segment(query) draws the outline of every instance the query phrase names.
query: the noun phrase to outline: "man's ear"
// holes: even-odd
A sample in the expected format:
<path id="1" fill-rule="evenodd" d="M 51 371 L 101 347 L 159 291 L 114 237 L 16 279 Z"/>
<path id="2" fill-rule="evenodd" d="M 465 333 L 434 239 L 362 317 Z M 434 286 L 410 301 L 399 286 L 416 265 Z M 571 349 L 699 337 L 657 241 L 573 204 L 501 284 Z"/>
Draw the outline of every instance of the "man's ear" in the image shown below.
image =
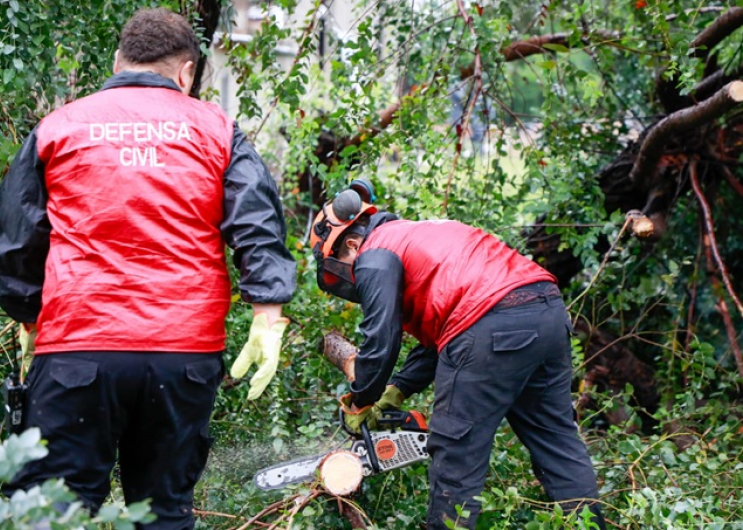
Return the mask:
<path id="1" fill-rule="evenodd" d="M 195 72 L 195 65 L 193 61 L 187 61 L 182 63 L 178 70 L 176 82 L 184 94 L 188 95 L 194 82 Z"/>
<path id="2" fill-rule="evenodd" d="M 346 240 L 346 245 L 347 245 L 349 249 L 353 250 L 358 251 L 358 250 L 360 246 L 360 240 L 352 237 L 351 237 Z"/>
<path id="3" fill-rule="evenodd" d="M 119 60 L 119 52 L 118 48 L 115 52 L 114 58 L 113 71 L 114 74 L 119 73 L 121 70 L 121 64 Z"/>

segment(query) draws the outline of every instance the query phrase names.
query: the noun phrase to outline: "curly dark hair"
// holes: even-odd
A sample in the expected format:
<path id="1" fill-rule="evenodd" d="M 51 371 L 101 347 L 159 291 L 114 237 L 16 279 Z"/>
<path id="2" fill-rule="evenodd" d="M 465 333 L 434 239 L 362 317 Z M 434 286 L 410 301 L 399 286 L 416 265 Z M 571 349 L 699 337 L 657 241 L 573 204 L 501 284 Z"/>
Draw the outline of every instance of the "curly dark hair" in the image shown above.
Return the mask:
<path id="1" fill-rule="evenodd" d="M 119 52 L 125 61 L 134 64 L 150 64 L 173 58 L 183 58 L 196 63 L 199 57 L 199 42 L 191 26 L 184 17 L 165 8 L 140 9 L 132 16 L 121 31 L 119 45 Z"/>

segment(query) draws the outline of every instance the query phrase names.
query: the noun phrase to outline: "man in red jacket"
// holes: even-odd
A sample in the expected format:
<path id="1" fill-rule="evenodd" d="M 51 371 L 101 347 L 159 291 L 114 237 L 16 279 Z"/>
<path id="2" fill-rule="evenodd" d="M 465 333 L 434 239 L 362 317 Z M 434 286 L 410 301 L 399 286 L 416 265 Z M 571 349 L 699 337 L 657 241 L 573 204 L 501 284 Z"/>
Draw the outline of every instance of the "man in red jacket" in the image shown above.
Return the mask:
<path id="1" fill-rule="evenodd" d="M 223 377 L 224 321 L 230 305 L 231 286 L 225 259 L 225 243 L 234 248 L 234 262 L 241 272 L 239 287 L 243 299 L 253 305 L 254 317 L 247 343 L 232 368 L 233 377 L 242 377 L 253 362 L 259 365 L 247 398 L 257 398 L 275 373 L 286 319 L 281 316 L 282 304 L 289 301 L 295 288 L 295 263 L 285 244 L 285 225 L 277 187 L 262 160 L 233 121 L 215 105 L 188 97 L 200 43 L 184 18 L 165 9 L 139 10 L 122 30 L 112 76 L 98 92 L 60 108 L 43 119 L 24 142 L 0 187 L 0 307 L 26 327 L 24 350 L 37 328 L 35 357 L 28 376 L 29 393 L 25 427 L 39 427 L 48 444 L 49 456 L 26 466 L 3 491 L 25 490 L 50 478 L 61 478 L 93 511 L 99 508 L 110 492 L 110 473 L 118 455 L 124 496 L 127 504 L 150 498 L 157 520 L 147 529 L 181 529 L 193 527 L 193 489 L 205 465 L 212 440 L 207 430 L 216 392 Z"/>
<path id="2" fill-rule="evenodd" d="M 312 247 L 318 266 L 318 285 L 325 291 L 361 304 L 364 317 L 359 328 L 365 337 L 355 361 L 355 377 L 350 394 L 341 399 L 347 426 L 356 431 L 364 420 L 373 425 L 384 408 L 399 407 L 405 398 L 424 389 L 435 379 L 435 398 L 428 447 L 431 456 L 428 530 L 446 529 L 445 519 L 456 520 L 458 526 L 474 529 L 480 507 L 475 498 L 483 489 L 495 433 L 504 416 L 530 453 L 535 474 L 551 498 L 570 510 L 588 505 L 597 526 L 606 528 L 599 507 L 597 486 L 592 464 L 574 422 L 570 390 L 571 370 L 570 321 L 553 275 L 484 231 L 453 221 L 406 221 L 376 210 L 368 182 L 356 181 L 324 208 L 315 220 Z M 409 354 L 402 368 L 387 385 L 398 357 L 403 330 L 421 341 Z M 456 514 L 458 505 L 471 514 L 468 518 Z"/>

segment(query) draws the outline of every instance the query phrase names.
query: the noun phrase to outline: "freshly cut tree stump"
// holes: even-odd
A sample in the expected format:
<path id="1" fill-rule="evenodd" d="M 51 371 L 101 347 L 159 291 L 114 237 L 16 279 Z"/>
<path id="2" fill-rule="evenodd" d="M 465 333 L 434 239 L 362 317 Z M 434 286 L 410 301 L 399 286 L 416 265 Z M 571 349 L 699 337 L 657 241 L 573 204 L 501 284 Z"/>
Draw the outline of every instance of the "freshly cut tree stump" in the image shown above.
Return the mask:
<path id="1" fill-rule="evenodd" d="M 352 452 L 345 450 L 339 450 L 328 454 L 318 465 L 321 483 L 330 494 L 337 496 L 347 496 L 357 491 L 361 484 L 363 477 L 363 468 L 359 456 Z"/>
<path id="2" fill-rule="evenodd" d="M 344 373 L 350 382 L 355 381 L 355 360 L 358 350 L 354 345 L 339 333 L 334 330 L 324 336 L 323 347 L 323 352 L 330 362 Z"/>

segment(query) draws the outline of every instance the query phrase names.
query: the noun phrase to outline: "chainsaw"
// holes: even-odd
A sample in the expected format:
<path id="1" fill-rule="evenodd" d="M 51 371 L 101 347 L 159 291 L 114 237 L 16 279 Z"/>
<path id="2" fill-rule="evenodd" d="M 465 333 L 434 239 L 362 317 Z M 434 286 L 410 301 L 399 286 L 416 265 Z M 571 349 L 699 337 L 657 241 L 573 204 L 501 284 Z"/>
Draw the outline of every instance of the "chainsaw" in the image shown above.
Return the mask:
<path id="1" fill-rule="evenodd" d="M 428 430 L 424 417 L 417 411 L 386 410 L 382 412 L 382 417 L 378 420 L 379 430 L 370 432 L 365 422 L 361 426 L 361 434 L 354 433 L 347 429 L 341 409 L 340 414 L 340 423 L 351 436 L 344 449 L 359 457 L 363 470 L 364 477 L 378 474 L 426 460 L 429 456 L 427 450 Z M 254 483 L 259 489 L 266 490 L 282 488 L 289 485 L 316 481 L 319 465 L 331 451 L 278 464 L 259 470 L 254 477 Z"/>

